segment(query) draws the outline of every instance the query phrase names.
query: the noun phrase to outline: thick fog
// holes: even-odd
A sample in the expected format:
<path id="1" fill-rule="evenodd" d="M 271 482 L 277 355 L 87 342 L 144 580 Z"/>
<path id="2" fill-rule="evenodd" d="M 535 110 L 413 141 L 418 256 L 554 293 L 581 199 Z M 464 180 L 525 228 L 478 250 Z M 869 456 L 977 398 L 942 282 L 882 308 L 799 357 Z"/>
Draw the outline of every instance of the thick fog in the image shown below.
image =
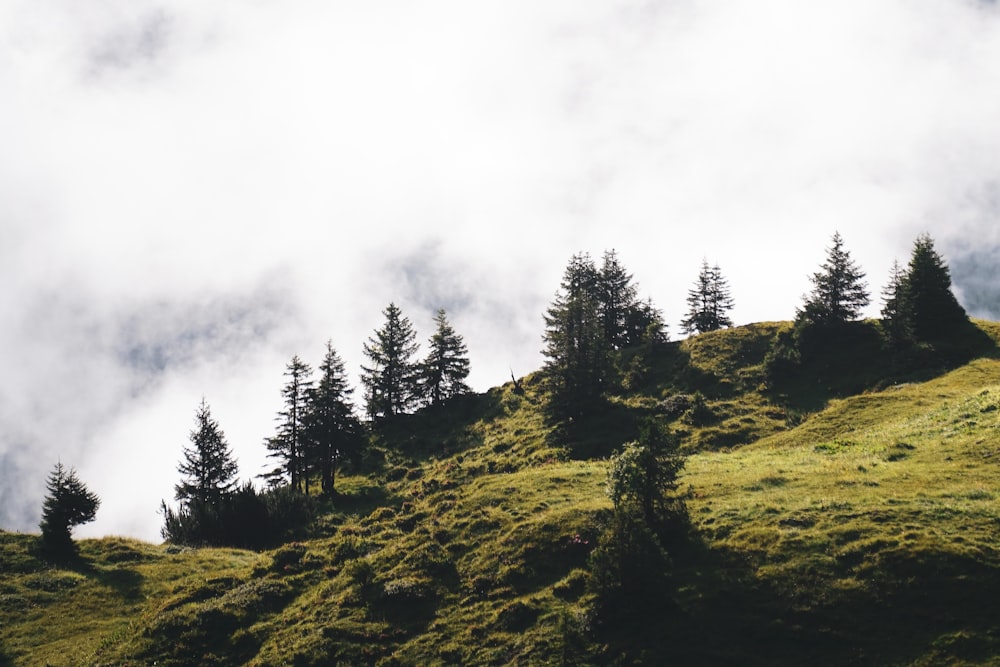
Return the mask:
<path id="1" fill-rule="evenodd" d="M 442 306 L 470 349 L 473 387 L 482 390 L 540 367 L 542 316 L 571 253 L 613 248 L 670 322 L 673 335 L 703 257 L 719 264 L 732 286 L 737 323 L 791 318 L 837 229 L 877 295 L 895 258 L 905 261 L 917 233 L 930 232 L 950 265 L 960 299 L 977 316 L 1000 317 L 996 269 L 1000 243 L 1000 11 L 994 3 L 953 0 L 906 0 L 803 3 L 790 0 L 555 1 L 291 3 L 11 0 L 0 5 L 0 495 L 0 528 L 36 531 L 46 474 L 61 459 L 104 499 L 97 521 L 77 530 L 78 535 L 123 534 L 158 540 L 160 499 L 172 500 L 177 464 L 203 395 L 237 453 L 244 480 L 262 472 L 265 437 L 272 435 L 285 363 L 296 353 L 315 366 L 329 338 L 357 378 L 364 342 L 382 322 L 382 309 L 393 300 L 427 341 L 434 311 Z"/>

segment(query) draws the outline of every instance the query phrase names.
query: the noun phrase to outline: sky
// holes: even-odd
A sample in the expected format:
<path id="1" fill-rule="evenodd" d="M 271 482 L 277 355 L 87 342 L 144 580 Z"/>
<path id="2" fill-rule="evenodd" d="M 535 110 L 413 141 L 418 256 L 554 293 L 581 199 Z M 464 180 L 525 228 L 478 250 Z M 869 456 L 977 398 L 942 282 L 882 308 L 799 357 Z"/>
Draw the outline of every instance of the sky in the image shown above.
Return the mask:
<path id="1" fill-rule="evenodd" d="M 735 323 L 791 319 L 837 230 L 877 296 L 895 258 L 905 263 L 916 235 L 930 232 L 951 269 L 958 298 L 973 315 L 1000 319 L 1000 10 L 994 2 L 963 0 L 549 0 L 318 2 L 154 0 L 4 0 L 0 19 L 0 529 L 36 532 L 46 476 L 57 461 L 72 467 L 103 502 L 96 521 L 76 529 L 76 536 L 126 535 L 159 542 L 159 500 L 170 500 L 197 406 L 204 396 L 249 480 L 265 469 L 264 438 L 273 435 L 285 365 L 294 354 L 316 367 L 330 339 L 356 380 L 363 362 L 362 345 L 384 321 L 383 308 L 393 301 L 412 322 L 425 351 L 434 312 L 442 307 L 470 350 L 473 388 L 482 391 L 540 368 L 544 313 L 572 253 L 615 250 L 646 296 L 662 309 L 674 338 L 702 258 L 719 264 L 733 291 Z"/>

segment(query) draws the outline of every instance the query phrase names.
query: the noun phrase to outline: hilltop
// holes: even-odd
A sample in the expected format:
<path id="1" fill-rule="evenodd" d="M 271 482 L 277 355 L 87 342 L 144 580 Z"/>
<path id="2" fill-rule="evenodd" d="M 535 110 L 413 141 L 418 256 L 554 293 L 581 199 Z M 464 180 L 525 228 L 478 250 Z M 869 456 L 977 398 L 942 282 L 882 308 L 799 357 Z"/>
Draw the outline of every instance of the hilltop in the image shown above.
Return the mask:
<path id="1" fill-rule="evenodd" d="M 776 377 L 767 360 L 790 323 L 761 323 L 699 335 L 647 349 L 642 372 L 566 440 L 557 438 L 542 409 L 545 391 L 538 374 L 399 419 L 380 435 L 364 468 L 337 480 L 337 498 L 325 503 L 309 538 L 263 552 L 155 545 L 117 537 L 80 541 L 81 561 L 71 567 L 48 564 L 35 553 L 35 536 L 0 532 L 0 665 L 650 664 L 869 665 L 1000 664 L 1000 625 L 992 614 L 1000 589 L 1000 469 L 1000 324 L 979 321 L 967 340 L 902 360 L 887 357 L 867 324 L 858 324 L 855 338 L 784 377 Z M 672 558 L 671 594 L 659 613 L 622 623 L 594 612 L 590 556 L 611 518 L 611 504 L 605 494 L 607 455 L 636 436 L 640 422 L 651 414 L 671 423 L 689 457 L 681 478 L 690 518 L 690 534 L 667 546 Z"/>

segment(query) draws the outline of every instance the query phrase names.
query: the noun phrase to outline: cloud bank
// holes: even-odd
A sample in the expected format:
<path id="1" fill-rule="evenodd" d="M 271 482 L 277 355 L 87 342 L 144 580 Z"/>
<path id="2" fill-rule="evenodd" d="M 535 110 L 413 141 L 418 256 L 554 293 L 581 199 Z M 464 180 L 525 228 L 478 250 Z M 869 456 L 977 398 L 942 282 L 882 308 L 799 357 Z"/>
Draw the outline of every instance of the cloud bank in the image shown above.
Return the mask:
<path id="1" fill-rule="evenodd" d="M 471 349 L 474 387 L 482 390 L 540 366 L 542 316 L 571 253 L 613 248 L 675 328 L 703 256 L 719 263 L 733 288 L 737 323 L 790 318 L 833 232 L 839 229 L 876 295 L 894 258 L 905 260 L 918 232 L 929 231 L 949 261 L 962 302 L 976 315 L 1000 317 L 995 276 L 1000 243 L 1000 18 L 996 4 L 955 0 L 819 3 L 674 0 L 507 2 L 234 3 L 13 1 L 0 6 L 0 335 L 0 527 L 35 531 L 47 472 L 61 458 L 105 500 L 97 519 L 79 534 L 126 534 L 158 540 L 160 498 L 171 499 L 177 463 L 203 394 L 237 452 L 245 479 L 260 472 L 287 360 L 295 353 L 316 364 L 328 338 L 355 372 L 384 306 L 394 300 L 427 340 L 434 310 L 443 306 Z"/>

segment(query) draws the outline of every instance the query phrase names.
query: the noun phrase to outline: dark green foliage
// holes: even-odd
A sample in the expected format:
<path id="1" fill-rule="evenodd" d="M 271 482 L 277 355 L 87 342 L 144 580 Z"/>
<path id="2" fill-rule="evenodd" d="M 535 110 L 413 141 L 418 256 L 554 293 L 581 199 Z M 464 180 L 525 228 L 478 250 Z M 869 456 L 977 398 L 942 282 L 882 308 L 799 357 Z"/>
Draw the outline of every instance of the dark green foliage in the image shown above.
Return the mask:
<path id="1" fill-rule="evenodd" d="M 59 461 L 51 472 L 46 484 L 48 493 L 43 502 L 42 520 L 40 524 L 42 547 L 47 554 L 54 557 L 71 557 L 77 552 L 71 537 L 71 531 L 73 527 L 93 520 L 100 505 L 100 498 L 88 489 L 78 478 L 73 468 L 66 469 Z"/>
<path id="2" fill-rule="evenodd" d="M 659 313 L 650 302 L 639 302 L 636 298 L 637 289 L 614 252 L 605 253 L 603 268 L 598 271 L 589 255 L 584 253 L 574 255 L 567 266 L 556 298 L 545 314 L 544 351 L 546 362 L 543 370 L 549 389 L 549 413 L 556 421 L 576 419 L 592 411 L 606 393 L 614 389 L 620 350 L 644 343 L 648 344 L 666 341 L 665 325 Z M 625 369 L 629 383 L 641 381 L 643 359 L 633 368 Z"/>
<path id="3" fill-rule="evenodd" d="M 824 327 L 833 327 L 858 319 L 863 308 L 869 304 L 870 299 L 864 279 L 865 275 L 851 258 L 849 253 L 843 246 L 843 240 L 838 231 L 832 238 L 832 245 L 828 250 L 827 259 L 821 267 L 821 271 L 812 275 L 813 290 L 805 299 L 803 307 L 797 314 L 797 321 Z"/>
<path id="4" fill-rule="evenodd" d="M 318 383 L 307 390 L 307 408 L 304 418 L 309 466 L 305 474 L 318 473 L 323 494 L 333 494 L 337 465 L 346 460 L 359 465 L 366 441 L 362 426 L 356 416 L 350 398 L 353 390 L 349 385 L 344 363 L 328 340 L 324 358 L 319 368 L 321 375 Z"/>
<path id="5" fill-rule="evenodd" d="M 175 487 L 175 499 L 183 504 L 195 503 L 209 505 L 216 503 L 235 489 L 238 467 L 217 421 L 212 418 L 209 406 L 203 397 L 196 413 L 196 428 L 189 433 L 191 445 L 184 448 L 182 460 L 178 465 L 178 470 L 184 478 Z"/>
<path id="6" fill-rule="evenodd" d="M 679 452 L 679 442 L 675 435 L 669 433 L 654 420 L 649 420 L 642 426 L 638 441 L 626 443 L 618 454 L 611 459 L 608 473 L 607 492 L 613 503 L 617 513 L 638 514 L 656 530 L 675 522 L 684 515 L 683 501 L 675 497 L 678 476 L 684 465 L 684 459 Z"/>
<path id="7" fill-rule="evenodd" d="M 610 347 L 606 338 L 597 291 L 598 274 L 589 255 L 584 253 L 572 257 L 565 271 L 560 291 L 545 315 L 546 329 L 543 338 L 546 344 L 544 352 L 547 359 L 544 369 L 551 393 L 551 406 L 557 416 L 574 416 L 586 412 L 604 392 L 611 373 Z"/>
<path id="8" fill-rule="evenodd" d="M 440 309 L 435 316 L 436 331 L 429 341 L 429 354 L 420 366 L 421 375 L 420 380 L 421 393 L 425 401 L 433 406 L 439 406 L 443 401 L 472 391 L 465 381 L 469 374 L 470 366 L 467 348 L 461 335 L 457 334 L 448 321 L 444 309 Z"/>
<path id="9" fill-rule="evenodd" d="M 730 293 L 728 284 L 717 264 L 710 267 L 706 259 L 703 259 L 702 266 L 694 286 L 688 293 L 687 302 L 689 309 L 685 318 L 681 323 L 682 331 L 687 334 L 709 332 L 732 326 L 732 321 L 727 314 L 735 305 Z"/>
<path id="10" fill-rule="evenodd" d="M 591 554 L 589 565 L 591 576 L 588 580 L 589 590 L 596 595 L 596 615 L 600 621 L 607 623 L 639 617 L 662 608 L 669 601 L 672 561 L 655 530 L 639 515 L 627 512 L 615 512 L 610 525 L 600 538 L 597 547 Z"/>
<path id="11" fill-rule="evenodd" d="M 889 345 L 894 348 L 900 348 L 913 339 L 912 321 L 908 316 L 906 289 L 906 271 L 894 260 L 887 285 L 882 290 L 882 304 L 881 313 L 882 325 Z"/>
<path id="12" fill-rule="evenodd" d="M 365 388 L 366 411 L 370 419 L 382 419 L 406 413 L 414 406 L 419 396 L 419 367 L 412 359 L 419 346 L 414 343 L 416 335 L 411 323 L 394 303 L 390 303 L 384 311 L 385 323 L 364 345 L 364 354 L 373 364 L 369 367 L 362 367 L 362 383 Z"/>
<path id="13" fill-rule="evenodd" d="M 278 459 L 281 464 L 265 476 L 272 486 L 278 486 L 285 480 L 293 490 L 303 490 L 308 494 L 309 486 L 308 471 L 310 467 L 305 420 L 308 409 L 308 395 L 313 382 L 309 379 L 311 368 L 296 355 L 288 364 L 284 374 L 288 379 L 282 390 L 284 409 L 277 414 L 279 424 L 276 435 L 267 439 L 266 444 L 270 457 Z"/>
<path id="14" fill-rule="evenodd" d="M 946 338 L 968 324 L 968 317 L 952 292 L 950 272 L 942 257 L 936 252 L 932 238 L 925 233 L 916 239 L 906 271 L 900 275 L 897 267 L 886 289 L 887 300 L 882 314 L 888 330 L 895 335 L 894 342 L 910 337 L 918 341 L 934 341 Z"/>
<path id="15" fill-rule="evenodd" d="M 638 441 L 628 443 L 611 459 L 608 472 L 607 493 L 614 505 L 612 521 L 590 557 L 591 578 L 589 584 L 596 597 L 597 615 L 605 622 L 662 608 L 669 599 L 671 560 L 665 547 L 666 540 L 676 540 L 686 531 L 688 520 L 684 500 L 677 495 L 678 476 L 684 465 L 677 438 L 663 429 L 655 420 L 649 420 L 643 427 Z"/>
<path id="16" fill-rule="evenodd" d="M 198 546 L 227 546 L 258 549 L 305 537 L 314 518 L 317 508 L 315 500 L 288 487 L 277 488 L 262 492 L 256 489 L 248 482 L 236 490 L 213 503 L 190 502 L 180 506 L 176 511 L 161 503 L 164 524 L 161 530 L 162 537 L 171 543 Z"/>
<path id="17" fill-rule="evenodd" d="M 612 349 L 620 349 L 635 343 L 634 332 L 629 321 L 637 301 L 637 288 L 633 281 L 632 275 L 628 273 L 619 260 L 617 254 L 614 250 L 604 252 L 601 270 L 594 275 L 599 314 L 605 340 Z"/>

